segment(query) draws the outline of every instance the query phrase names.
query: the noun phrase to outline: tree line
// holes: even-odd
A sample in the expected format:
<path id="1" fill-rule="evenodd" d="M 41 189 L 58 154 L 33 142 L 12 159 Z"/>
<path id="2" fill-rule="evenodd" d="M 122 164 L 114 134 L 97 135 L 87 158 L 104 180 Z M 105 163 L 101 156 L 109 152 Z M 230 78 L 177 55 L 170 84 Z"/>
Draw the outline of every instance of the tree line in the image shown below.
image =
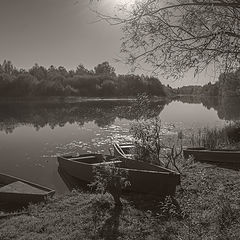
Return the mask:
<path id="1" fill-rule="evenodd" d="M 158 78 L 141 75 L 125 74 L 127 75 L 117 75 L 114 68 L 106 61 L 97 65 L 93 70 L 89 70 L 81 64 L 74 70 L 67 70 L 61 66 L 57 67 L 51 66 L 48 68 L 36 64 L 28 70 L 22 69 L 18 69 L 13 65 L 11 61 L 4 60 L 2 64 L 0 64 L 0 96 L 5 97 L 17 97 L 40 96 L 71 96 L 94 97 L 134 97 L 140 94 L 145 93 L 152 96 L 167 96 L 163 85 Z"/>
<path id="2" fill-rule="evenodd" d="M 220 74 L 218 81 L 214 83 L 209 82 L 209 83 L 203 86 L 185 86 L 173 90 L 174 93 L 179 95 L 202 95 L 206 96 L 227 97 L 240 97 L 240 69 L 239 69 L 234 72 Z"/>

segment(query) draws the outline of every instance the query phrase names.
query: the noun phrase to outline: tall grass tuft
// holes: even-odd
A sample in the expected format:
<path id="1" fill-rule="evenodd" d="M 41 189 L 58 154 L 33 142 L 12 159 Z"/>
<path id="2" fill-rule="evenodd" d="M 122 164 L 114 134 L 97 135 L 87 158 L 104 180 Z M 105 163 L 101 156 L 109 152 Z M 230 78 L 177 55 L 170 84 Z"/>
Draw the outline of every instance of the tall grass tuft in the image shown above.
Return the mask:
<path id="1" fill-rule="evenodd" d="M 208 149 L 217 149 L 230 147 L 231 148 L 237 147 L 237 143 L 240 143 L 240 122 L 234 122 L 222 128 L 217 128 L 211 129 L 207 128 L 199 129 L 197 133 L 195 135 L 194 132 L 191 136 L 190 141 L 191 146 L 196 147 L 204 147 Z"/>

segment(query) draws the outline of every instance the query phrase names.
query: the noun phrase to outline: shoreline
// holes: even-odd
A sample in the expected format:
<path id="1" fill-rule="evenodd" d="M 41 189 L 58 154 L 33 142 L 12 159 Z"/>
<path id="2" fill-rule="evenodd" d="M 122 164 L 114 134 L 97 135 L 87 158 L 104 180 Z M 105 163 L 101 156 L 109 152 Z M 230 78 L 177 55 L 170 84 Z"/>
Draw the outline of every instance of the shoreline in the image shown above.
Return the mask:
<path id="1" fill-rule="evenodd" d="M 104 97 L 106 98 L 98 97 L 80 97 L 70 96 L 62 97 L 56 96 L 44 97 L 40 96 L 42 97 L 0 97 L 0 103 L 3 102 L 30 102 L 28 101 L 36 102 L 40 102 L 38 101 L 45 102 L 69 102 L 69 103 L 74 102 L 78 102 L 97 101 L 131 101 L 129 102 L 138 100 L 137 99 L 137 97 L 108 97 L 110 98 Z M 151 101 L 160 101 L 172 99 L 174 98 L 164 97 L 150 97 Z"/>
<path id="2" fill-rule="evenodd" d="M 99 195 L 79 191 L 75 190 L 68 194 L 57 195 L 45 203 L 41 203 L 36 205 L 31 205 L 20 212 L 19 211 L 0 219 L 0 239 L 8 240 L 12 239 L 37 239 L 42 240 L 49 239 L 53 240 L 64 239 L 68 240 L 79 239 L 196 239 L 220 239 L 216 236 L 222 236 L 222 239 L 239 239 L 240 213 L 238 194 L 240 191 L 240 182 L 238 170 L 218 167 L 210 164 L 196 163 L 192 163 L 182 169 L 181 187 L 177 189 L 174 199 L 166 198 L 164 201 L 157 197 L 142 195 L 140 194 L 122 195 L 123 208 L 118 208 L 114 207 L 112 198 L 109 194 Z"/>

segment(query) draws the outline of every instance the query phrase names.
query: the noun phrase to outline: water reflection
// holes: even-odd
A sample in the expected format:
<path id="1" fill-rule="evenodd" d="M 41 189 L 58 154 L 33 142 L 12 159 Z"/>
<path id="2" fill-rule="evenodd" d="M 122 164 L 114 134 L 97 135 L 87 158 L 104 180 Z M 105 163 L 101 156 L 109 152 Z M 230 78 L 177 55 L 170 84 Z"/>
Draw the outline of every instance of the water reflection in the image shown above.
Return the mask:
<path id="1" fill-rule="evenodd" d="M 240 98 L 238 97 L 224 97 L 226 98 L 211 97 L 199 96 L 201 97 L 191 96 L 183 96 L 178 99 L 178 100 L 184 103 L 188 103 L 190 104 L 194 103 L 196 104 L 200 104 L 200 103 L 209 110 L 212 108 L 216 111 L 219 118 L 219 119 L 231 121 L 240 120 Z"/>
<path id="2" fill-rule="evenodd" d="M 240 98 L 222 98 L 218 106 L 217 110 L 219 118 L 227 120 L 240 120 Z"/>
<path id="3" fill-rule="evenodd" d="M 134 119 L 139 118 L 139 114 L 145 114 L 140 111 L 132 111 L 133 101 L 79 101 L 75 99 L 50 99 L 52 100 L 26 101 L 0 101 L 0 151 L 1 155 L 0 166 L 1 172 L 19 177 L 55 189 L 57 193 L 63 193 L 79 185 L 79 183 L 69 184 L 69 177 L 58 169 L 58 164 L 56 158 L 57 155 L 93 152 L 98 152 L 108 154 L 112 137 L 123 138 L 128 138 L 130 125 Z M 218 119 L 233 120 L 240 119 L 240 98 L 236 99 L 232 98 L 227 99 L 189 98 L 185 97 L 174 101 L 170 103 L 166 101 L 157 101 L 148 106 L 152 111 L 153 116 L 161 116 L 163 128 L 174 132 L 176 127 L 183 130 L 184 128 L 192 130 L 194 128 L 193 124 L 197 122 L 197 127 L 208 126 L 216 126 L 216 122 L 226 122 Z M 74 182 L 72 178 L 70 182 Z"/>
<path id="4" fill-rule="evenodd" d="M 99 127 L 104 127 L 113 124 L 116 118 L 123 119 L 133 120 L 139 117 L 139 112 L 131 111 L 132 101 L 86 101 L 82 102 L 61 100 L 53 101 L 0 101 L 0 107 L 1 111 L 0 118 L 0 131 L 4 131 L 6 133 L 12 133 L 17 127 L 25 125 L 28 126 L 33 126 L 37 131 L 42 128 L 48 125 L 52 129 L 58 126 L 63 127 L 68 123 L 76 123 L 81 126 L 88 122 L 92 121 Z M 240 98 L 220 98 L 222 99 L 214 98 L 185 96 L 178 99 L 178 101 L 191 104 L 194 103 L 201 103 L 208 109 L 212 108 L 217 111 L 219 119 L 228 120 L 240 120 Z M 154 114 L 151 116 L 158 116 L 168 102 L 166 101 L 158 101 L 151 104 L 151 108 Z"/>
<path id="5" fill-rule="evenodd" d="M 88 122 L 92 121 L 99 127 L 104 127 L 113 124 L 116 118 L 132 120 L 139 117 L 137 112 L 131 111 L 132 101 L 94 101 L 74 102 L 61 100 L 51 102 L 47 101 L 25 102 L 21 101 L 11 102 L 6 101 L 4 102 L 0 102 L 1 115 L 0 116 L 0 131 L 4 131 L 6 133 L 12 133 L 16 127 L 25 125 L 34 127 L 37 131 L 42 128 L 48 125 L 53 129 L 58 126 L 63 127 L 68 123 L 76 123 L 81 126 Z M 158 101 L 151 104 L 150 108 L 153 110 L 153 116 L 158 116 L 163 109 L 167 101 Z"/>

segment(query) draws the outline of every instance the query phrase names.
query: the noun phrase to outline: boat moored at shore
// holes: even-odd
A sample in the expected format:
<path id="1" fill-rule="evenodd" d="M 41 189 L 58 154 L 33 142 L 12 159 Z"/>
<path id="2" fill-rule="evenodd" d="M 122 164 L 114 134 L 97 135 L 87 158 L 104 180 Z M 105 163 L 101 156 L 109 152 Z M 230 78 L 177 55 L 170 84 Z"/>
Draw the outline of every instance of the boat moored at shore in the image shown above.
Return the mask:
<path id="1" fill-rule="evenodd" d="M 138 192 L 151 194 L 162 195 L 174 195 L 176 188 L 176 186 L 180 184 L 180 174 L 174 171 L 155 165 L 140 161 L 138 161 L 121 157 L 116 157 L 108 155 L 96 154 L 84 154 L 77 156 L 59 156 L 58 158 L 59 166 L 69 174 L 72 176 L 89 183 L 94 180 L 94 166 L 105 164 L 113 164 L 114 167 L 127 170 L 128 179 L 131 185 L 126 189 L 134 192 Z"/>
<path id="2" fill-rule="evenodd" d="M 34 203 L 38 202 L 43 201 L 48 197 L 52 197 L 55 192 L 55 191 L 49 188 L 30 182 L 23 179 L 12 176 L 6 174 L 0 173 L 0 204 L 11 204 L 24 205 L 30 203 Z"/>
<path id="3" fill-rule="evenodd" d="M 198 147 L 200 148 L 188 148 L 183 150 L 184 159 L 185 158 L 189 158 L 187 157 L 193 156 L 194 160 L 198 161 L 207 162 L 217 163 L 230 164 L 240 164 L 240 151 L 229 149 L 218 149 L 210 150 L 203 147 Z"/>

